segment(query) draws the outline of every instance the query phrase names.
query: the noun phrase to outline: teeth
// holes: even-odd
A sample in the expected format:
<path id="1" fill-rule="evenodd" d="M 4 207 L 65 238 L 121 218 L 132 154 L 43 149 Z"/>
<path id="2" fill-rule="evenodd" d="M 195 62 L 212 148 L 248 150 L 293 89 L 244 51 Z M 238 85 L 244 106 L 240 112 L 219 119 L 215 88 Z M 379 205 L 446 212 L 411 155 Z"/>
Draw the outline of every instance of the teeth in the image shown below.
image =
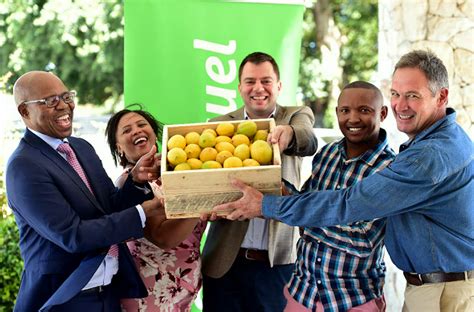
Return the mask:
<path id="1" fill-rule="evenodd" d="M 147 138 L 143 137 L 139 138 L 134 141 L 135 146 L 136 145 L 142 142 L 147 141 Z"/>
<path id="2" fill-rule="evenodd" d="M 61 121 L 70 119 L 69 118 L 69 116 L 68 115 L 64 115 L 56 119 L 60 121 Z"/>
<path id="3" fill-rule="evenodd" d="M 412 115 L 403 115 L 399 114 L 399 118 L 402 119 L 409 119 L 413 117 Z"/>
<path id="4" fill-rule="evenodd" d="M 360 131 L 362 128 L 349 128 L 349 131 L 354 132 Z"/>
<path id="5" fill-rule="evenodd" d="M 263 100 L 267 98 L 266 96 L 254 96 L 250 98 L 253 98 L 251 99 L 258 100 Z"/>

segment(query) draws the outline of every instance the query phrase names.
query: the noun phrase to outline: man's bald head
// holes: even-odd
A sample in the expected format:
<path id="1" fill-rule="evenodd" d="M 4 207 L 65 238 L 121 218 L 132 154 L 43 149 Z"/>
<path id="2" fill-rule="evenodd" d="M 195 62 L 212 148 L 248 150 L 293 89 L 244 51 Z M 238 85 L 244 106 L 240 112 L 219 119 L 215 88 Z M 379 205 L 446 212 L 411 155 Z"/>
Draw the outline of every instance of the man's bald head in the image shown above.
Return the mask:
<path id="1" fill-rule="evenodd" d="M 26 101 L 36 99 L 35 97 L 40 96 L 44 97 L 49 95 L 41 95 L 44 91 L 48 89 L 48 85 L 52 82 L 59 83 L 64 86 L 63 82 L 59 78 L 53 74 L 49 72 L 41 71 L 31 71 L 24 74 L 18 78 L 14 85 L 13 90 L 14 99 L 17 106 Z"/>
<path id="2" fill-rule="evenodd" d="M 65 102 L 63 96 L 68 90 L 62 81 L 52 73 L 40 71 L 32 71 L 23 75 L 16 81 L 13 91 L 17 109 L 21 116 L 26 126 L 30 129 L 54 138 L 62 139 L 71 135 L 72 129 L 73 111 L 75 107 L 74 101 L 69 101 Z M 53 97 L 57 99 L 53 106 L 46 105 L 46 99 Z"/>

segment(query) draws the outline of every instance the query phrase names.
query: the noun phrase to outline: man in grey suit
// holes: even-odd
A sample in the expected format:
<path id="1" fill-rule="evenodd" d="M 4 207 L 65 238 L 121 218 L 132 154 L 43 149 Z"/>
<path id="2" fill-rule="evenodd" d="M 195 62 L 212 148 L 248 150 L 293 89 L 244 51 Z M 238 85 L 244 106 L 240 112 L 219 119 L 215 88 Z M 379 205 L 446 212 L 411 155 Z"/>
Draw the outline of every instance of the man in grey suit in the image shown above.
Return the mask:
<path id="1" fill-rule="evenodd" d="M 202 261 L 204 305 L 204 311 L 277 311 L 282 311 L 286 303 L 283 293 L 284 287 L 291 275 L 296 256 L 296 243 L 299 231 L 278 221 L 259 219 L 248 221 L 231 221 L 220 219 L 211 224 L 203 252 Z M 311 156 L 317 151 L 317 141 L 312 131 L 314 120 L 313 112 L 307 107 L 284 107 L 277 104 L 277 100 L 281 87 L 278 65 L 270 55 L 256 51 L 244 58 L 239 69 L 239 92 L 245 104 L 242 108 L 228 114 L 213 119 L 210 121 L 222 121 L 267 118 L 274 118 L 277 126 L 269 135 L 269 140 L 273 143 L 278 143 L 282 153 L 282 178 L 299 186 L 300 178 L 301 156 Z"/>

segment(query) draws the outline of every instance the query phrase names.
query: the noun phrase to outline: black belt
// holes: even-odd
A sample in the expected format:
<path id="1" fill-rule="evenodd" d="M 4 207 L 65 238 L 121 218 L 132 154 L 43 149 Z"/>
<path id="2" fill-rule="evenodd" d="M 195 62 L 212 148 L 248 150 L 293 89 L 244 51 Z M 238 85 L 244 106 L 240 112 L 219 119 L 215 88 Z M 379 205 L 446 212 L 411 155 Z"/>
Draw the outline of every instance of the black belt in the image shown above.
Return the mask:
<path id="1" fill-rule="evenodd" d="M 82 295 L 93 294 L 99 294 L 105 291 L 110 285 L 110 284 L 108 285 L 104 285 L 98 286 L 91 288 L 83 290 L 79 293 Z"/>
<path id="2" fill-rule="evenodd" d="M 408 283 L 412 285 L 419 286 L 429 283 L 439 283 L 466 280 L 474 278 L 474 270 L 462 272 L 454 273 L 450 273 L 438 272 L 423 274 L 409 273 L 405 272 L 403 273 Z"/>
<path id="3" fill-rule="evenodd" d="M 245 248 L 240 248 L 238 254 L 238 256 L 244 258 L 248 260 L 251 260 L 265 262 L 269 262 L 268 250 L 249 249 Z"/>

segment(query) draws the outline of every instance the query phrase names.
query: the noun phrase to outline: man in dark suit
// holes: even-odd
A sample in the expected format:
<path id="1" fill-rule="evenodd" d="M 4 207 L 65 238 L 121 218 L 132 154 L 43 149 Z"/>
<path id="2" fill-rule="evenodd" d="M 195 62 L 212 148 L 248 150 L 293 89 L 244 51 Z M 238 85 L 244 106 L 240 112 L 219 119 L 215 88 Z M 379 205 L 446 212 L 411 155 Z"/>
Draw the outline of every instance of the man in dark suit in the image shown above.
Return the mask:
<path id="1" fill-rule="evenodd" d="M 261 220 L 239 221 L 217 220 L 211 224 L 204 249 L 202 271 L 204 276 L 203 287 L 204 301 L 204 311 L 282 311 L 286 303 L 283 293 L 284 287 L 291 275 L 296 256 L 296 243 L 299 235 L 297 228 L 275 221 Z M 314 120 L 313 112 L 307 107 L 284 107 L 277 104 L 277 98 L 282 87 L 277 62 L 269 55 L 258 51 L 249 55 L 241 62 L 239 70 L 239 92 L 245 104 L 242 108 L 211 120 L 214 121 L 226 121 L 265 118 L 274 118 L 277 126 L 269 135 L 272 143 L 278 143 L 282 153 L 282 178 L 296 185 L 300 184 L 301 156 L 309 156 L 315 153 L 317 148 L 317 141 L 312 131 Z"/>
<path id="2" fill-rule="evenodd" d="M 146 217 L 156 212 L 136 206 L 152 196 L 146 184 L 147 180 L 156 178 L 158 166 L 154 148 L 140 159 L 136 166 L 132 169 L 122 189 L 116 189 L 103 168 L 100 160 L 89 143 L 82 139 L 71 136 L 75 93 L 68 90 L 61 80 L 51 73 L 35 71 L 23 74 L 14 85 L 14 97 L 19 112 L 27 128 L 24 136 L 8 162 L 6 174 L 7 197 L 20 231 L 20 247 L 24 265 L 21 284 L 14 311 L 120 311 L 119 299 L 123 297 L 144 297 L 147 292 L 137 272 L 130 254 L 123 241 L 143 236 L 143 228 Z"/>

